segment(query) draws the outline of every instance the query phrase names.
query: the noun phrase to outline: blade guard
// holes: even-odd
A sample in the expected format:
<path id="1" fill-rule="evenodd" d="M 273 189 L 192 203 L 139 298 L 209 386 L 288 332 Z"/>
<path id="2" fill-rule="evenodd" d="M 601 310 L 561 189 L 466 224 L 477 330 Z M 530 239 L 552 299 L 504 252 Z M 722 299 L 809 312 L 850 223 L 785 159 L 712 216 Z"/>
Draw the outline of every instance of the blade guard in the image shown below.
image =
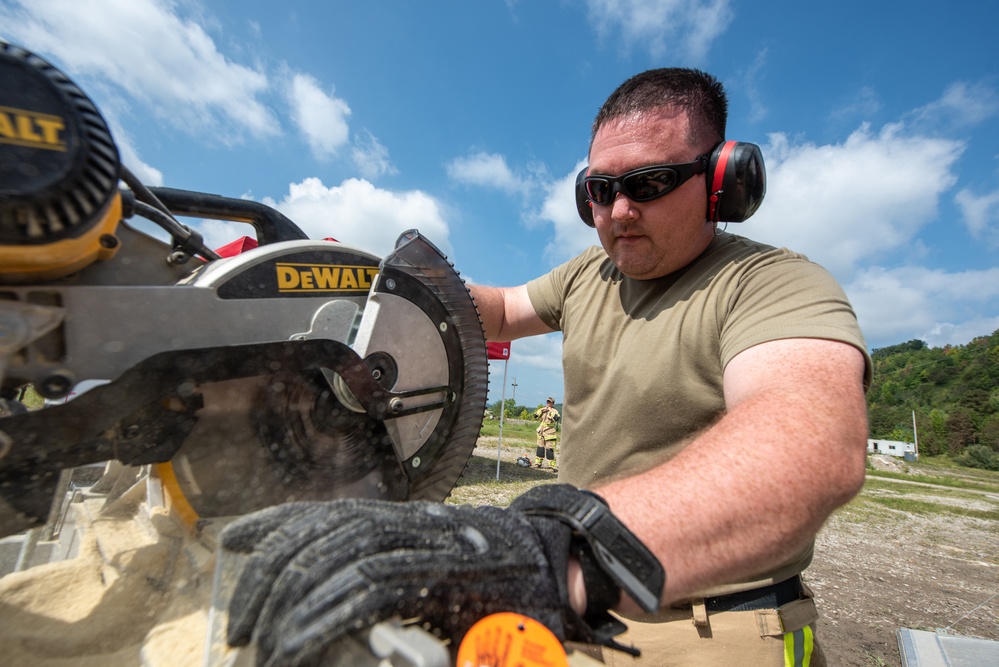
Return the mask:
<path id="1" fill-rule="evenodd" d="M 440 250 L 414 229 L 400 235 L 395 250 L 383 259 L 378 276 L 372 286 L 352 348 L 369 363 L 376 378 L 391 378 L 392 385 L 384 387 L 396 395 L 388 411 L 401 415 L 384 420 L 397 455 L 412 486 L 410 499 L 441 499 L 446 497 L 470 456 L 481 427 L 487 394 L 488 364 L 483 328 L 474 301 L 461 278 Z"/>

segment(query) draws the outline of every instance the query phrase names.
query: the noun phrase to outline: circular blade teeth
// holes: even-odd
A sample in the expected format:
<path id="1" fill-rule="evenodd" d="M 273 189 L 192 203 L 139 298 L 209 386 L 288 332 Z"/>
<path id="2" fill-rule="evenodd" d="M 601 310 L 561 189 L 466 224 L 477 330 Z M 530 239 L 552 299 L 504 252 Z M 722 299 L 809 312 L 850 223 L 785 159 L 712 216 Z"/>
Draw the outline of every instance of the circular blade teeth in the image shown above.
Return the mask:
<path id="1" fill-rule="evenodd" d="M 277 374 L 200 386 L 205 401 L 196 427 L 170 465 L 176 491 L 199 518 L 240 515 L 280 503 L 304 500 L 324 500 L 346 497 L 359 497 L 404 500 L 409 489 L 381 423 L 343 408 L 321 378 Z"/>

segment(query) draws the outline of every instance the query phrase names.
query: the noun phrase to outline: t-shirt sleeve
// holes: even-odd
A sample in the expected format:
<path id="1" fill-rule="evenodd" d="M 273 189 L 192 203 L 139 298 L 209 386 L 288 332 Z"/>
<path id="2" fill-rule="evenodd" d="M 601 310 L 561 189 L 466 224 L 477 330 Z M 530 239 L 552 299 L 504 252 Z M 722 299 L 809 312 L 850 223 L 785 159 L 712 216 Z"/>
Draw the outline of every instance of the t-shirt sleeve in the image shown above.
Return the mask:
<path id="1" fill-rule="evenodd" d="M 545 324 L 558 331 L 563 330 L 562 321 L 565 300 L 573 282 L 579 278 L 586 267 L 599 260 L 602 252 L 599 248 L 591 247 L 575 258 L 557 267 L 547 274 L 528 282 L 527 287 L 529 297 L 536 312 Z"/>
<path id="2" fill-rule="evenodd" d="M 865 387 L 870 385 L 872 365 L 853 309 L 843 290 L 827 270 L 800 255 L 789 253 L 776 263 L 772 257 L 765 263 L 745 271 L 729 305 L 731 309 L 721 333 L 721 354 L 723 367 L 739 353 L 755 345 L 774 340 L 796 338 L 812 338 L 839 341 L 855 346 L 865 357 Z"/>

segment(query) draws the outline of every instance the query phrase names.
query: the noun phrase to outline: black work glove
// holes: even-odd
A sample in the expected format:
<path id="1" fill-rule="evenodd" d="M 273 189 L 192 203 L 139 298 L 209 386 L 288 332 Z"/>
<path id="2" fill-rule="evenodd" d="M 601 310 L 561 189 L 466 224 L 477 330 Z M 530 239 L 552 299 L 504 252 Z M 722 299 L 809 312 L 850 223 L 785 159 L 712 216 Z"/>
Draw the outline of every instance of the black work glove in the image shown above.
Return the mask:
<path id="1" fill-rule="evenodd" d="M 542 485 L 516 499 L 509 508 L 456 506 L 421 501 L 395 502 L 358 499 L 286 504 L 261 511 L 234 521 L 222 533 L 223 548 L 249 555 L 230 603 L 228 641 L 233 646 L 246 645 L 256 633 L 258 665 L 318 665 L 329 647 L 347 636 L 395 616 L 418 619 L 435 634 L 452 640 L 455 648 L 473 623 L 492 613 L 511 610 L 542 622 L 560 639 L 620 647 L 612 639 L 627 628 L 606 612 L 620 598 L 618 583 L 601 566 L 600 559 L 579 534 L 588 532 L 577 519 L 550 510 L 554 506 L 580 514 L 601 515 L 604 523 L 624 528 L 595 497 L 567 485 Z M 570 550 L 581 559 L 588 596 L 588 610 L 584 619 L 569 608 L 566 575 Z M 664 579 L 660 565 L 629 532 L 628 536 L 651 560 L 639 557 L 638 577 L 650 581 L 657 607 Z"/>

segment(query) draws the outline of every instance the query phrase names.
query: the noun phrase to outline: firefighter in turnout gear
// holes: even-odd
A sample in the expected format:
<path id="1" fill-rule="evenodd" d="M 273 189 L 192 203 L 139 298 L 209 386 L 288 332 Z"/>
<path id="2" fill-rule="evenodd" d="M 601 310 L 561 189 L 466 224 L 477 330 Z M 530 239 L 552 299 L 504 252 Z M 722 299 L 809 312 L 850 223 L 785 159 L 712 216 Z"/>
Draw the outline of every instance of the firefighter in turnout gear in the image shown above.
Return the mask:
<path id="1" fill-rule="evenodd" d="M 535 468 L 542 468 L 546 457 L 552 471 L 557 473 L 557 462 L 555 456 L 555 449 L 557 445 L 557 432 L 561 417 L 558 411 L 554 406 L 554 397 L 548 397 L 546 405 L 536 410 L 533 415 L 534 419 L 541 420 L 537 430 L 537 445 L 535 461 Z"/>

